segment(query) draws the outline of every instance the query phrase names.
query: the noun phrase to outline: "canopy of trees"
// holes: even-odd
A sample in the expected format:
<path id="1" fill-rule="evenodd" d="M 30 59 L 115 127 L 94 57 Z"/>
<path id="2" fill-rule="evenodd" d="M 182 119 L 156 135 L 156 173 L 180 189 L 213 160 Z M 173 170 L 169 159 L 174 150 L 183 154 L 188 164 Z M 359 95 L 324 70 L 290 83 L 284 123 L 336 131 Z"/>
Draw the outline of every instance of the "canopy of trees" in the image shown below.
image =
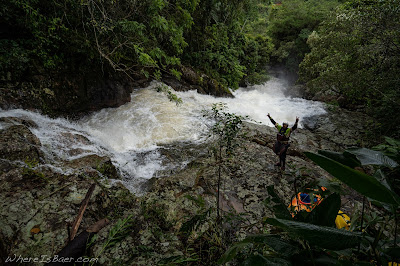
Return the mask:
<path id="1" fill-rule="evenodd" d="M 285 65 L 288 70 L 293 72 L 297 72 L 299 64 L 310 49 L 307 43 L 308 36 L 323 22 L 339 3 L 337 0 L 311 0 L 307 1 L 301 0 L 285 0 L 280 4 L 272 5 L 269 16 L 268 35 L 272 38 L 275 49 L 272 55 L 274 62 Z"/>
<path id="2" fill-rule="evenodd" d="M 324 22 L 318 30 L 312 33 L 308 39 L 308 44 L 311 48 L 311 52 L 306 55 L 300 66 L 301 79 L 314 91 L 327 90 L 335 91 L 349 103 L 356 104 L 366 107 L 368 112 L 376 118 L 378 122 L 374 127 L 379 127 L 381 134 L 399 136 L 400 88 L 399 82 L 400 64 L 400 1 L 396 0 L 386 1 L 355 1 L 344 4 Z"/>
<path id="3" fill-rule="evenodd" d="M 270 45 L 265 37 L 248 36 L 242 29 L 257 1 L 252 0 L 234 1 L 199 0 L 195 1 L 181 0 L 138 0 L 107 1 L 98 0 L 66 1 L 11 0 L 5 2 L 0 8 L 2 24 L 0 45 L 1 53 L 0 73 L 12 72 L 14 77 L 19 77 L 42 70 L 51 71 L 67 66 L 69 71 L 80 71 L 85 68 L 91 69 L 95 66 L 106 64 L 129 75 L 137 73 L 158 78 L 166 71 L 179 77 L 180 73 L 176 67 L 182 63 L 190 65 L 212 76 L 227 86 L 235 88 L 244 76 L 253 73 L 268 61 Z"/>

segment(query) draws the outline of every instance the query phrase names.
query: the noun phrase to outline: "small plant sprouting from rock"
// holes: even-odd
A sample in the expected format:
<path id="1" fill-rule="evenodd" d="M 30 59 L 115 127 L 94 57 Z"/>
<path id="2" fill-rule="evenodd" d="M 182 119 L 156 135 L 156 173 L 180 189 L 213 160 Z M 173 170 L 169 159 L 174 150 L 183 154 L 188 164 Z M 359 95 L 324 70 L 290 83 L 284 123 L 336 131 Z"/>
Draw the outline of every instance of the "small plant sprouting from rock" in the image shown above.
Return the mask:
<path id="1" fill-rule="evenodd" d="M 108 236 L 101 248 L 100 251 L 95 254 L 95 257 L 98 258 L 105 250 L 110 248 L 114 246 L 119 242 L 121 241 L 131 233 L 131 230 L 133 226 L 133 216 L 132 214 L 127 217 L 123 219 L 119 219 L 115 225 L 111 228 L 108 234 Z M 87 245 L 90 245 L 96 241 L 97 239 L 97 235 L 95 235 L 92 239 L 90 243 Z M 94 265 L 93 261 L 90 265 Z"/>
<path id="2" fill-rule="evenodd" d="M 212 135 L 217 136 L 217 144 L 212 150 L 214 154 L 218 167 L 217 195 L 217 216 L 220 220 L 219 205 L 220 192 L 221 176 L 221 171 L 226 158 L 231 158 L 234 154 L 234 150 L 239 144 L 238 140 L 240 136 L 245 135 L 240 133 L 244 119 L 248 119 L 248 117 L 244 117 L 231 113 L 223 111 L 226 109 L 226 104 L 222 103 L 218 103 L 213 105 L 211 111 L 204 111 L 204 116 L 213 119 L 215 122 L 211 129 Z M 227 156 L 223 158 L 223 152 Z"/>

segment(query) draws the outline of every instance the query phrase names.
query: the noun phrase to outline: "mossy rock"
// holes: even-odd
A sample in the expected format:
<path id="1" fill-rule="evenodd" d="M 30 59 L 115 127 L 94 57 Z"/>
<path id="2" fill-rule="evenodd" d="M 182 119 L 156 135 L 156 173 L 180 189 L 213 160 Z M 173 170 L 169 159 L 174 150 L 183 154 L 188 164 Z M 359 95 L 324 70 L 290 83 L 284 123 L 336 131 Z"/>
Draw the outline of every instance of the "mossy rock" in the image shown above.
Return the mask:
<path id="1" fill-rule="evenodd" d="M 110 158 L 105 156 L 101 156 L 93 154 L 94 155 L 89 155 L 81 158 L 75 159 L 65 164 L 68 166 L 72 168 L 79 169 L 83 169 L 87 168 L 91 169 L 96 170 L 102 174 L 104 176 L 113 179 L 120 179 L 120 177 L 115 167 Z"/>
<path id="2" fill-rule="evenodd" d="M 43 155 L 40 149 L 41 143 L 39 139 L 31 132 L 27 126 L 20 124 L 22 125 L 13 125 L 6 128 L 0 131 L 0 158 L 4 159 L 26 161 L 24 160 L 34 161 L 38 162 Z"/>

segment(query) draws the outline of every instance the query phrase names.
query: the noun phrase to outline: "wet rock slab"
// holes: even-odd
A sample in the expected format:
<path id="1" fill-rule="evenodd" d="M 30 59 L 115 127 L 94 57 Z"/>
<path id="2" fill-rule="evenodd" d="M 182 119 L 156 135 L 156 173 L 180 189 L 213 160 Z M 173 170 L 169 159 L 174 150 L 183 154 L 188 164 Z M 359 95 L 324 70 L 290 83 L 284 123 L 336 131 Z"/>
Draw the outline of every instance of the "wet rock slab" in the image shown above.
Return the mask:
<path id="1" fill-rule="evenodd" d="M 30 131 L 28 127 L 22 124 L 18 124 L 14 125 L 11 125 L 7 127 L 0 130 L 0 158 L 11 160 L 17 160 L 26 161 L 24 160 L 36 161 L 38 162 L 43 155 L 40 150 L 41 143 L 39 139 Z"/>
<path id="2" fill-rule="evenodd" d="M 65 163 L 65 166 L 68 167 L 75 169 L 80 169 L 84 171 L 91 170 L 95 170 L 99 172 L 106 177 L 114 179 L 119 179 L 120 177 L 117 170 L 111 160 L 111 159 L 105 156 L 101 156 L 94 154 L 90 155 L 88 155 Z"/>
<path id="3" fill-rule="evenodd" d="M 339 150 L 359 143 L 360 132 L 364 129 L 364 117 L 345 112 L 330 113 L 314 119 L 314 125 L 304 129 L 297 129 L 292 136 L 287 161 L 287 170 L 283 172 L 273 166 L 277 159 L 271 148 L 276 139 L 276 130 L 267 126 L 245 123 L 246 136 L 240 140 L 241 145 L 236 149 L 232 158 L 226 157 L 221 169 L 212 154 L 211 144 L 197 146 L 179 143 L 165 148 L 161 151 L 168 165 L 185 161 L 184 166 L 164 173 L 162 178 L 153 178 L 148 193 L 138 199 L 119 183 L 112 187 L 104 180 L 104 176 L 99 169 L 110 165 L 110 177 L 116 173 L 108 157 L 90 155 L 68 162 L 63 162 L 65 167 L 73 167 L 77 173 L 67 175 L 57 172 L 51 167 L 40 163 L 30 166 L 21 162 L 26 155 L 33 156 L 40 150 L 40 144 L 27 126 L 20 122 L 7 122 L 8 126 L 2 129 L 1 140 L 2 145 L 11 145 L 11 149 L 6 147 L 0 160 L 0 253 L 28 256 L 35 254 L 55 255 L 65 244 L 68 238 L 67 226 L 76 216 L 81 202 L 91 184 L 95 182 L 97 186 L 91 198 L 80 231 L 94 222 L 106 216 L 110 217 L 112 222 L 98 234 L 97 241 L 90 251 L 90 256 L 100 256 L 99 264 L 110 265 L 114 263 L 130 265 L 158 265 L 173 258 L 185 258 L 188 245 L 196 246 L 212 230 L 216 215 L 217 187 L 219 172 L 221 173 L 220 206 L 224 215 L 240 215 L 243 219 L 224 225 L 234 239 L 240 240 L 249 234 L 266 232 L 270 229 L 261 223 L 263 218 L 274 216 L 272 212 L 264 202 L 268 196 L 268 187 L 272 187 L 287 206 L 294 194 L 294 179 L 300 180 L 299 186 L 321 179 L 330 180 L 329 175 L 306 158 L 302 152 L 323 149 Z M 111 230 L 116 230 L 119 221 L 125 219 L 132 214 L 131 227 L 115 245 L 104 249 Z M 188 231 L 183 232 L 194 217 L 203 217 Z M 72 135 L 65 137 L 88 141 Z M 352 201 L 346 197 L 344 202 Z M 354 203 L 348 209 L 354 209 Z"/>

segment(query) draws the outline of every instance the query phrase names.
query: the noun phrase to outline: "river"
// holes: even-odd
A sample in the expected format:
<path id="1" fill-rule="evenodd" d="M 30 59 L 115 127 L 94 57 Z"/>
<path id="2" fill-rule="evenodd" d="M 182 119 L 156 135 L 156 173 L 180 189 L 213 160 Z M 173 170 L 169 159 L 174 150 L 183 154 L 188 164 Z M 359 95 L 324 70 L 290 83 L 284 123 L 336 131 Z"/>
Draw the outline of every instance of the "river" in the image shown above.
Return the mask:
<path id="1" fill-rule="evenodd" d="M 300 128 L 302 118 L 326 113 L 323 104 L 299 98 L 287 96 L 287 86 L 285 80 L 277 78 L 271 78 L 267 83 L 246 88 L 240 88 L 233 92 L 235 98 L 218 98 L 208 95 L 199 94 L 195 91 L 179 92 L 171 91 L 183 100 L 179 107 L 175 102 L 171 102 L 164 93 L 157 92 L 157 87 L 161 84 L 154 82 L 147 88 L 135 90 L 131 96 L 131 102 L 117 108 L 107 108 L 91 114 L 76 121 L 71 121 L 63 118 L 53 119 L 35 112 L 18 109 L 0 111 L 0 118 L 9 116 L 29 119 L 35 122 L 39 127 L 31 127 L 32 132 L 40 139 L 47 162 L 64 173 L 73 170 L 64 168 L 62 162 L 80 158 L 87 155 L 94 154 L 110 157 L 114 164 L 119 169 L 124 185 L 134 193 L 139 193 L 140 184 L 153 177 L 157 177 L 157 173 L 169 167 L 183 167 L 187 162 L 183 161 L 178 165 L 167 165 L 163 163 L 163 158 L 159 148 L 176 142 L 199 143 L 206 141 L 212 121 L 203 116 L 203 110 L 210 110 L 214 103 L 223 102 L 228 107 L 227 111 L 250 118 L 263 124 L 273 126 L 266 116 L 268 112 L 278 122 L 288 121 L 290 125 L 294 123 L 296 116 L 300 116 Z"/>

